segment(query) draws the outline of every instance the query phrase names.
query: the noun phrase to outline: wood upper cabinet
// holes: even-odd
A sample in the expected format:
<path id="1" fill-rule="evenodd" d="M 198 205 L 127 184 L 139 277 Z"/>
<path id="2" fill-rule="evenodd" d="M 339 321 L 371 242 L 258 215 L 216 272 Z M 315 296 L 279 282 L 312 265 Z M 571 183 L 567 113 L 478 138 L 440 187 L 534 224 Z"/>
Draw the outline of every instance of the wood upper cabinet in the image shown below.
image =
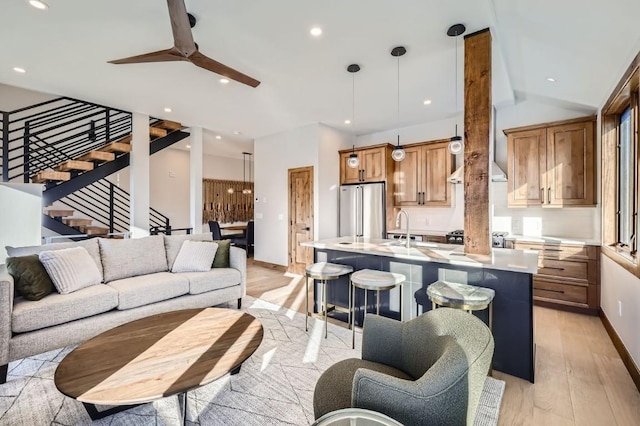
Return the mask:
<path id="1" fill-rule="evenodd" d="M 595 138 L 595 116 L 584 118 L 504 130 L 507 137 L 508 175 L 508 206 L 513 207 L 539 206 L 546 207 L 583 206 L 593 206 L 597 204 L 596 185 Z"/>
<path id="2" fill-rule="evenodd" d="M 453 156 L 449 153 L 446 142 L 437 142 L 405 146 L 406 158 L 402 161 L 395 164 L 394 179 L 394 205 L 399 207 L 406 206 L 450 207 L 452 203 L 453 186 L 446 181 L 453 170 Z"/>
<path id="3" fill-rule="evenodd" d="M 349 158 L 353 151 L 351 150 L 340 151 L 340 180 L 341 184 L 363 183 L 370 182 L 382 182 L 386 180 L 387 176 L 386 170 L 389 159 L 387 154 L 389 149 L 386 145 L 355 150 L 359 160 L 359 166 L 356 168 L 350 168 L 347 163 Z"/>

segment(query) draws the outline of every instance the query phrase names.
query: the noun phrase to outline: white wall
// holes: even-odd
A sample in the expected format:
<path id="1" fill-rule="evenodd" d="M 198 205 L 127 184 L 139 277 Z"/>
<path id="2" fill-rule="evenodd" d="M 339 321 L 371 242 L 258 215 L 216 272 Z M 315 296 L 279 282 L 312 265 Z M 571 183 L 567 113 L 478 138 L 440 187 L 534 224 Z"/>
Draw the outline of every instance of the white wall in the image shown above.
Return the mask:
<path id="1" fill-rule="evenodd" d="M 259 201 L 254 205 L 255 217 L 255 249 L 254 256 L 256 260 L 281 265 L 288 265 L 288 190 L 287 186 L 288 176 L 288 169 L 300 167 L 314 166 L 314 214 L 318 211 L 317 199 L 319 195 L 317 174 L 319 165 L 318 155 L 319 135 L 319 124 L 312 124 L 303 127 L 255 140 L 254 150 L 255 156 L 255 196 Z M 314 217 L 314 226 L 318 226 L 319 217 Z"/>
<path id="2" fill-rule="evenodd" d="M 170 218 L 172 226 L 177 228 L 188 227 L 190 223 L 189 196 L 189 175 L 190 171 L 189 158 L 189 151 L 178 149 L 168 148 L 154 154 L 150 158 L 150 206 Z M 220 157 L 204 154 L 203 159 L 203 178 L 208 179 L 235 180 L 243 180 L 243 159 Z M 126 168 L 108 177 L 115 184 L 119 179 L 120 187 L 129 192 L 129 168 Z M 246 169 L 247 179 L 250 171 Z M 187 139 L 178 143 L 186 143 Z"/>
<path id="3" fill-rule="evenodd" d="M 18 109 L 36 104 L 57 98 L 58 96 L 7 85 L 0 83 L 0 111 L 9 112 Z"/>
<path id="4" fill-rule="evenodd" d="M 0 226 L 0 264 L 4 264 L 7 256 L 4 246 L 12 246 L 17 247 L 22 246 L 39 245 L 41 241 L 42 203 L 42 195 L 43 185 L 38 184 L 10 183 L 0 183 Z"/>
<path id="5" fill-rule="evenodd" d="M 605 255 L 601 255 L 601 307 L 635 362 L 636 366 L 640 366 L 640 340 L 638 333 L 638 324 L 640 324 L 640 280 Z M 622 315 L 619 314 L 619 301 L 622 306 Z"/>

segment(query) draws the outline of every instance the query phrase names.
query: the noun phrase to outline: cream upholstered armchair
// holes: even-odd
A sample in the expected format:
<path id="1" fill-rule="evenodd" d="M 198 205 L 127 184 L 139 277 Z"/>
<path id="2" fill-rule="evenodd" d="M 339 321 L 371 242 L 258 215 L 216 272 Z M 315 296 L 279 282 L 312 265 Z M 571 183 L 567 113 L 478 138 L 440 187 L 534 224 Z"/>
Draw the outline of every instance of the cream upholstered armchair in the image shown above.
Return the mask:
<path id="1" fill-rule="evenodd" d="M 493 355 L 494 343 L 491 332 L 481 320 L 464 311 L 447 308 L 438 308 L 405 323 L 374 315 L 366 315 L 363 331 L 362 359 L 349 359 L 338 362 L 323 373 L 317 383 L 314 394 L 314 412 L 316 419 L 329 412 L 348 407 L 365 408 L 383 413 L 406 425 L 472 425 L 480 397 Z"/>

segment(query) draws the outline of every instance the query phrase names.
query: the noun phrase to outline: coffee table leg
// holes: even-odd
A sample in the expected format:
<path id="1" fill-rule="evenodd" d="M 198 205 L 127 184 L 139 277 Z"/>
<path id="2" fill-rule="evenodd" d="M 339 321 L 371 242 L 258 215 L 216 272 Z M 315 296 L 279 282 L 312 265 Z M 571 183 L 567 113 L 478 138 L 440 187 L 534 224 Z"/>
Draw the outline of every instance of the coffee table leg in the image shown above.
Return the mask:
<path id="1" fill-rule="evenodd" d="M 117 406 L 101 411 L 97 411 L 96 405 L 88 403 L 83 403 L 85 409 L 89 415 L 92 420 L 96 420 L 133 408 L 143 404 Z"/>
<path id="2" fill-rule="evenodd" d="M 241 369 L 241 366 L 243 365 L 240 365 L 230 371 L 231 376 L 232 375 L 235 375 L 239 373 Z"/>
<path id="3" fill-rule="evenodd" d="M 184 426 L 186 423 L 187 414 L 188 406 L 188 400 L 187 393 L 185 392 L 183 393 L 178 394 L 178 401 L 180 406 L 182 423 L 180 424 Z"/>

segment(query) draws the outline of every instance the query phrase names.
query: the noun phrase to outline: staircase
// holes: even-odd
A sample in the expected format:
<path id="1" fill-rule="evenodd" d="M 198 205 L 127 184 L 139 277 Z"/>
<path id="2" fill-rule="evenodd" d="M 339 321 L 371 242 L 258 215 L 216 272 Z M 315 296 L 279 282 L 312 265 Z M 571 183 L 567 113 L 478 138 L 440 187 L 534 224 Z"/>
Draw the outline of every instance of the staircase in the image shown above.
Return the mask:
<path id="1" fill-rule="evenodd" d="M 44 211 L 43 225 L 57 233 L 67 235 L 79 234 L 100 235 L 129 231 L 129 194 L 106 179 L 110 175 L 128 166 L 131 152 L 131 113 L 65 97 L 10 112 L 2 112 L 2 181 L 43 183 L 45 187 L 43 194 L 44 205 L 49 206 L 56 202 L 66 208 L 53 207 Z M 152 118 L 150 122 L 151 155 L 187 137 L 180 123 Z M 151 208 L 149 226 L 169 226 L 169 218 Z M 84 217 L 75 217 L 77 212 Z"/>

